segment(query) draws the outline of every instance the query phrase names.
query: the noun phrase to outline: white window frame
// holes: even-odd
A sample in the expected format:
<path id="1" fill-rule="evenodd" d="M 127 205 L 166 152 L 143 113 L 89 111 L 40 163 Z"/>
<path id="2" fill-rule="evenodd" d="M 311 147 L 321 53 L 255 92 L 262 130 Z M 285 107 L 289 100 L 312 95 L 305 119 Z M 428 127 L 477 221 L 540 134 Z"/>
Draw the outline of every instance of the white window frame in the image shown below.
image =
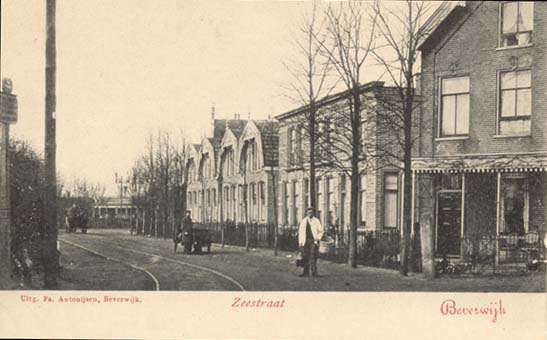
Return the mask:
<path id="1" fill-rule="evenodd" d="M 450 138 L 467 137 L 469 133 L 471 121 L 471 80 L 469 74 L 461 74 L 463 75 L 451 76 L 439 77 L 438 80 L 438 129 L 437 138 Z M 469 99 L 468 100 L 469 105 L 468 110 L 468 121 L 467 132 L 463 134 L 457 134 L 456 131 L 457 129 L 455 124 L 454 126 L 454 134 L 443 134 L 443 108 L 444 110 L 443 101 L 444 97 L 452 96 L 456 97 L 467 94 Z M 468 78 L 468 87 L 467 92 L 462 92 L 454 93 L 443 95 L 443 81 L 449 79 L 454 79 L 457 78 Z M 455 115 L 456 123 L 457 121 L 458 114 L 457 109 L 457 103 L 456 101 Z"/>
<path id="2" fill-rule="evenodd" d="M 511 69 L 499 70 L 497 76 L 497 105 L 496 126 L 496 130 L 497 136 L 529 136 L 531 133 L 531 120 L 533 113 L 533 93 L 532 72 L 531 68 L 525 68 L 523 69 Z M 502 117 L 502 78 L 502 74 L 507 73 L 512 73 L 522 72 L 524 71 L 530 71 L 530 86 L 526 87 L 510 89 L 505 89 L 504 91 L 515 91 L 518 93 L 518 89 L 530 89 L 531 94 L 530 105 L 530 115 L 517 115 L 517 96 L 515 96 L 515 118 Z M 501 129 L 501 122 L 505 121 L 530 120 L 530 131 L 524 133 L 512 134 L 502 134 Z"/>

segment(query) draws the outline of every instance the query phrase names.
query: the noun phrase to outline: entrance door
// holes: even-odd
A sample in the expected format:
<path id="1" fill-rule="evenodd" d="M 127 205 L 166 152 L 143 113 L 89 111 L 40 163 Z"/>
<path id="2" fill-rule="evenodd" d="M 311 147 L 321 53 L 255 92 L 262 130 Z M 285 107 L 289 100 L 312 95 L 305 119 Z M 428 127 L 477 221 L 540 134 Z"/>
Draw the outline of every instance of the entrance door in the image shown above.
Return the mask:
<path id="1" fill-rule="evenodd" d="M 437 228 L 436 249 L 437 255 L 460 255 L 460 246 L 461 240 L 460 236 L 461 232 L 461 191 L 452 191 L 450 192 L 439 192 L 438 197 L 438 209 Z"/>

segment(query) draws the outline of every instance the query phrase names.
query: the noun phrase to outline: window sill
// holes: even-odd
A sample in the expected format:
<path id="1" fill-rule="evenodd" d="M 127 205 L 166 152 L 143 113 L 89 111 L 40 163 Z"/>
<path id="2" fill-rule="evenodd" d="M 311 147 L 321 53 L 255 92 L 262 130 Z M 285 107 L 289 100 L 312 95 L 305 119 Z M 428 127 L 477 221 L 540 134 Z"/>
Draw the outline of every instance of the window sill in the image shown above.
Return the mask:
<path id="1" fill-rule="evenodd" d="M 503 47 L 498 47 L 494 50 L 499 51 L 512 50 L 517 49 L 533 47 L 534 46 L 533 42 L 532 44 L 520 45 L 511 46 Z"/>
<path id="2" fill-rule="evenodd" d="M 459 136 L 447 137 L 439 137 L 435 138 L 435 141 L 448 141 L 461 140 L 465 140 L 469 139 L 469 136 L 467 135 L 463 136 Z"/>
<path id="3" fill-rule="evenodd" d="M 514 138 L 528 138 L 532 137 L 531 134 L 521 134 L 517 135 L 494 135 L 493 138 L 496 139 Z"/>

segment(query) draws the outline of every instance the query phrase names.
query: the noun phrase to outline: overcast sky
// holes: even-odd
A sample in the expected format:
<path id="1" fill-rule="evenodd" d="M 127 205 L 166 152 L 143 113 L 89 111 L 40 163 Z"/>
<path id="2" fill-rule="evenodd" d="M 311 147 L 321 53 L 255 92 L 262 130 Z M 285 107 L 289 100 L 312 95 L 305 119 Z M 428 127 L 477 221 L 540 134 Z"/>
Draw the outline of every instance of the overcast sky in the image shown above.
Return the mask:
<path id="1" fill-rule="evenodd" d="M 293 58 L 292 38 L 295 34 L 296 24 L 310 3 L 290 1 L 265 2 L 146 0 L 59 0 L 57 4 L 57 168 L 65 179 L 79 177 L 111 186 L 115 172 L 125 173 L 142 150 L 148 132 L 161 128 L 177 133 L 181 128 L 197 143 L 210 119 L 210 107 L 214 103 L 219 118 L 228 118 L 237 113 L 243 118 L 263 119 L 295 107 L 282 94 L 289 77 L 282 63 Z M 19 121 L 11 129 L 13 137 L 30 141 L 41 153 L 43 149 L 44 128 L 45 0 L 2 0 L 1 76 L 11 78 L 19 101 Z M 375 80 L 378 75 L 370 74 L 366 80 Z"/>

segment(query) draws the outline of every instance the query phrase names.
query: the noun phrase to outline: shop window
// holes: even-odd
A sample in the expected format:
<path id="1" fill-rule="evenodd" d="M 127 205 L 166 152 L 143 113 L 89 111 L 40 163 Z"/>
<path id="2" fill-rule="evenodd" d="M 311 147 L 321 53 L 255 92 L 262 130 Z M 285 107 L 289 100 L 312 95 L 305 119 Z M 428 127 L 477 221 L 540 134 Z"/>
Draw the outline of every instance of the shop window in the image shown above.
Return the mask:
<path id="1" fill-rule="evenodd" d="M 503 47 L 528 45 L 532 43 L 533 21 L 533 2 L 518 2 L 513 2 L 501 3 L 501 19 L 500 46 Z"/>
<path id="2" fill-rule="evenodd" d="M 458 136 L 467 135 L 469 130 L 469 77 L 454 77 L 450 78 L 444 78 L 441 82 L 441 137 Z"/>
<path id="3" fill-rule="evenodd" d="M 531 125 L 531 70 L 524 70 L 522 71 L 504 72 L 500 74 L 500 106 L 499 129 L 500 134 L 505 135 L 510 135 L 529 134 Z"/>

